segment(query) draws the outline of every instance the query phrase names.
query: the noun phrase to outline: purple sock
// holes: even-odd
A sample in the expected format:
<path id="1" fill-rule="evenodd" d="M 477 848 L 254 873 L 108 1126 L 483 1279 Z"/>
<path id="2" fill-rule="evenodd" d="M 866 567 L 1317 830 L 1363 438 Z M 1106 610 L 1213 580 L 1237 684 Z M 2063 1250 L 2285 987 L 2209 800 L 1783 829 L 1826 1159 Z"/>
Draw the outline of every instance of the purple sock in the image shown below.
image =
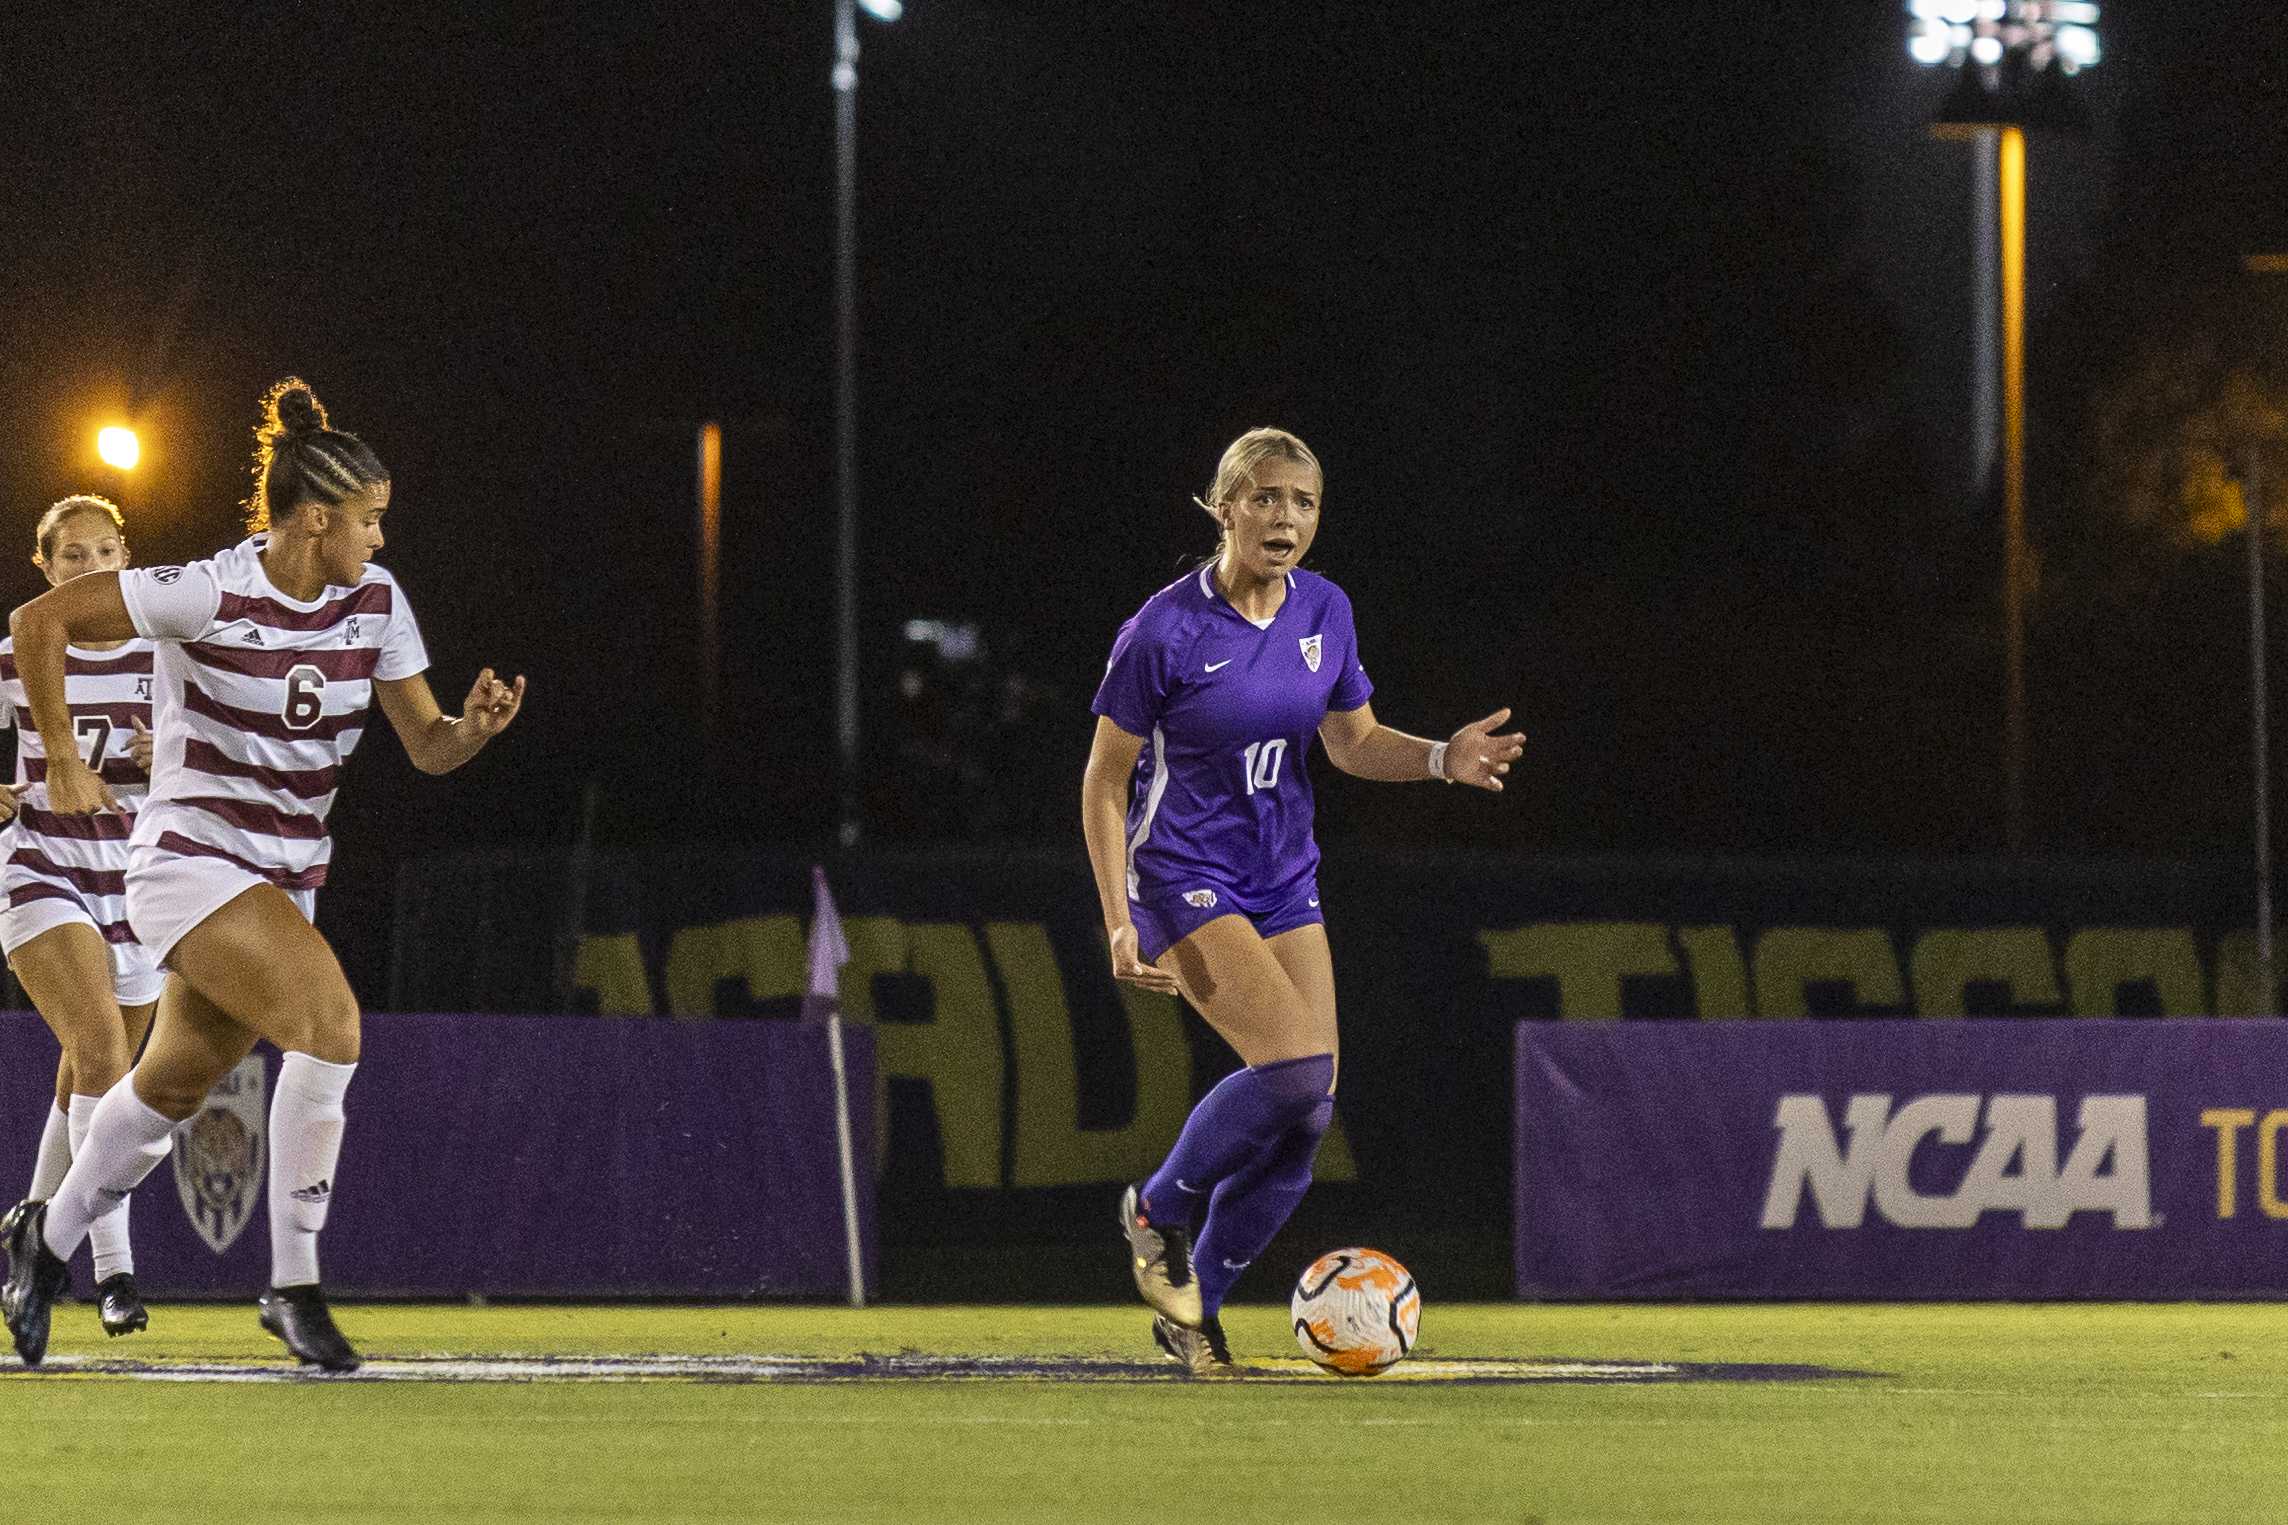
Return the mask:
<path id="1" fill-rule="evenodd" d="M 1335 1074 L 1332 1054 L 1318 1054 L 1239 1070 L 1225 1077 L 1192 1111 L 1164 1164 L 1144 1183 L 1140 1196 L 1147 1219 L 1156 1227 L 1191 1227 L 1216 1185 L 1260 1156 L 1327 1099 Z"/>
<path id="2" fill-rule="evenodd" d="M 1305 1120 L 1291 1128 L 1266 1155 L 1224 1180 L 1214 1191 L 1206 1221 L 1195 1246 L 1195 1272 L 1206 1314 L 1216 1316 L 1237 1276 L 1265 1249 L 1308 1191 L 1317 1147 L 1333 1116 L 1332 1098 L 1322 1101 Z"/>

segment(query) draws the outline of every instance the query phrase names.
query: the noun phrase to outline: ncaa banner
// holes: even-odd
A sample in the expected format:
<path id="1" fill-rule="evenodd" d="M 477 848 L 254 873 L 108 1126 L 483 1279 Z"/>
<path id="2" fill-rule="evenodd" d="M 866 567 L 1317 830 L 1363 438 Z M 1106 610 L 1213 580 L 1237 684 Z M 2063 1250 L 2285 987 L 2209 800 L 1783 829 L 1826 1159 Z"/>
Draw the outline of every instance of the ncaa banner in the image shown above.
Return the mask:
<path id="1" fill-rule="evenodd" d="M 1515 1269 L 1524 1298 L 2153 1299 L 2278 1296 L 2288 1292 L 2288 1022 L 2033 1019 L 2007 1022 L 1913 1022 L 1518 1024 L 1515 1036 Z"/>
<path id="2" fill-rule="evenodd" d="M 334 1296 L 732 1297 L 841 1294 L 849 1280 L 830 1068 L 824 1025 L 786 1020 L 699 1024 L 495 1016 L 383 1014 L 365 1018 L 362 1059 L 346 1100 L 348 1125 L 320 1253 L 324 1283 Z M 175 1133 L 172 1150 L 130 1198 L 137 1279 L 149 1296 L 251 1298 L 268 1283 L 268 1109 L 279 1057 L 266 1046 L 226 1075 Z M 58 1045 L 33 1013 L 0 1012 L 0 1194 L 12 1202 L 25 1189 L 53 1084 Z M 873 1033 L 860 1028 L 845 1035 L 854 1142 L 860 1159 L 873 1150 Z M 876 1285 L 873 1176 L 860 1171 L 858 1205 L 867 1285 Z M 73 1268 L 83 1295 L 91 1280 L 84 1252 Z"/>

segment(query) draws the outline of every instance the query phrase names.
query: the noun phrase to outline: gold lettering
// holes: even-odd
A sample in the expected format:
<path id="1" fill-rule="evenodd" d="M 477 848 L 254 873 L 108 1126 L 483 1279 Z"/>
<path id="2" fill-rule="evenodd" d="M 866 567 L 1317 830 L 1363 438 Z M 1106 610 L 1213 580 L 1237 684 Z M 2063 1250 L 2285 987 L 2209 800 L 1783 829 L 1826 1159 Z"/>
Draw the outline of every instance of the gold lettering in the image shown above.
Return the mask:
<path id="1" fill-rule="evenodd" d="M 596 991 L 598 1013 L 615 1016 L 652 1016 L 653 1000 L 637 937 L 633 934 L 587 935 L 582 936 L 576 954 L 573 981 L 576 988 Z"/>
<path id="2" fill-rule="evenodd" d="M 2066 977 L 2075 1016 L 2119 1016 L 2119 986 L 2135 981 L 2150 980 L 2159 996 L 2162 1014 L 2169 1016 L 2205 1015 L 2204 978 L 2198 951 L 2190 932 L 2180 928 L 2133 928 L 2103 927 L 2078 930 L 2068 940 L 2065 956 Z"/>
<path id="3" fill-rule="evenodd" d="M 1490 975 L 1495 978 L 1556 978 L 1560 1016 L 1570 1019 L 1613 1020 L 1622 1015 L 1622 980 L 1627 976 L 1676 975 L 1678 966 L 1664 925 L 1646 922 L 1567 922 L 1534 924 L 1523 928 L 1479 931 L 1478 939 L 1487 951 Z"/>
<path id="4" fill-rule="evenodd" d="M 1928 930 L 1917 939 L 1910 960 L 1917 1015 L 1939 1017 L 1965 1016 L 1966 986 L 1977 981 L 2004 984 L 2014 1005 L 2051 1005 L 2061 1000 L 2046 931 L 2031 927 Z"/>
<path id="5" fill-rule="evenodd" d="M 2280 1005 L 2274 993 L 2264 991 L 2254 930 L 2220 935 L 2216 943 L 2215 992 L 2215 1014 L 2221 1017 L 2269 1016 L 2279 1014 Z"/>
<path id="6" fill-rule="evenodd" d="M 1703 1019 L 1752 1017 L 1745 964 L 1732 926 L 1679 927 L 1675 936 L 1683 949 L 1693 986 L 1696 1012 Z"/>
<path id="7" fill-rule="evenodd" d="M 2257 1193 L 2259 1205 L 2265 1216 L 2274 1219 L 2288 1218 L 2288 1202 L 2281 1199 L 2277 1174 L 2279 1135 L 2283 1129 L 2288 1129 L 2288 1108 L 2269 1110 L 2257 1125 L 2258 1173 Z"/>
<path id="8" fill-rule="evenodd" d="M 1801 1018 L 1810 1014 L 1806 988 L 1809 983 L 1832 981 L 1852 985 L 1859 1004 L 1898 1007 L 1904 1000 L 1897 961 L 1888 935 L 1880 929 L 1847 929 L 1774 927 L 1757 937 L 1753 963 L 1758 1015 L 1765 1018 Z"/>
<path id="9" fill-rule="evenodd" d="M 933 1019 L 926 1022 L 876 1022 L 877 1066 L 882 1076 L 919 1079 L 928 1082 L 948 1187 L 996 1187 L 1002 1184 L 1002 1096 L 1005 1080 L 1000 1023 L 976 937 L 966 925 L 916 922 L 907 926 L 908 972 L 929 982 L 934 999 Z M 885 1100 L 878 1094 L 878 1127 L 886 1135 L 890 1115 Z"/>
<path id="10" fill-rule="evenodd" d="M 2237 1131 L 2255 1124 L 2256 1115 L 2253 1110 L 2240 1108 L 2210 1108 L 2200 1114 L 2200 1126 L 2215 1129 L 2217 1134 L 2218 1219 L 2231 1219 L 2236 1215 L 2237 1195 Z"/>
<path id="11" fill-rule="evenodd" d="M 680 929 L 672 935 L 664 972 L 668 1014 L 682 1019 L 715 1017 L 717 985 L 726 980 L 741 980 L 753 1001 L 803 994 L 807 955 L 800 923 L 791 914 L 737 919 L 723 924 Z"/>
<path id="12" fill-rule="evenodd" d="M 1079 1121 L 1079 1077 L 1071 1008 L 1046 929 L 1031 923 L 990 923 L 985 940 L 1006 991 L 1016 1059 L 1017 1106 L 1011 1184 L 1026 1187 L 1134 1180 L 1150 1172 L 1181 1129 L 1189 1102 L 1190 1056 L 1174 998 L 1121 986 L 1135 1077 L 1135 1102 L 1128 1121 L 1116 1127 L 1083 1128 Z"/>

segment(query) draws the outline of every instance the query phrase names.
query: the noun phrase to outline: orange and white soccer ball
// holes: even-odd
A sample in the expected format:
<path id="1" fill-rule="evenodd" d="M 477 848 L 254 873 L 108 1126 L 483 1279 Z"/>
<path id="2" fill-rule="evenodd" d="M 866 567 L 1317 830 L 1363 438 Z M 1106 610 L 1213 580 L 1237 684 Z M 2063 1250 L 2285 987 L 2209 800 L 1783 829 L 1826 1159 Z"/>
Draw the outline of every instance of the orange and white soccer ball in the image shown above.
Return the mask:
<path id="1" fill-rule="evenodd" d="M 1413 1277 L 1396 1259 L 1372 1249 L 1348 1248 L 1325 1253 L 1301 1274 L 1290 1301 L 1293 1328 L 1302 1351 L 1325 1370 L 1342 1376 L 1370 1376 L 1386 1370 L 1410 1352 L 1417 1339 L 1421 1309 L 1421 1294 Z"/>

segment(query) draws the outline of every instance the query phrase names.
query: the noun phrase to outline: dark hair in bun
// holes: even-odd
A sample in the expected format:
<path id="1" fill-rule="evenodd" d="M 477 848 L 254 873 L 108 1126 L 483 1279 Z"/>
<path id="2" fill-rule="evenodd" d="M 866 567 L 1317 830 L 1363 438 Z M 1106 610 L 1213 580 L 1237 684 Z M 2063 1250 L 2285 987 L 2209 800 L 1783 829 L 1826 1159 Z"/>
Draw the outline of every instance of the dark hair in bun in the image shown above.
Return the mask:
<path id="1" fill-rule="evenodd" d="M 250 532 L 269 529 L 275 514 L 289 514 L 305 501 L 331 505 L 389 479 L 389 473 L 372 450 L 354 435 L 329 428 L 328 414 L 306 382 L 292 376 L 272 384 L 261 401 L 262 422 L 257 426 L 253 493 L 246 505 Z"/>

